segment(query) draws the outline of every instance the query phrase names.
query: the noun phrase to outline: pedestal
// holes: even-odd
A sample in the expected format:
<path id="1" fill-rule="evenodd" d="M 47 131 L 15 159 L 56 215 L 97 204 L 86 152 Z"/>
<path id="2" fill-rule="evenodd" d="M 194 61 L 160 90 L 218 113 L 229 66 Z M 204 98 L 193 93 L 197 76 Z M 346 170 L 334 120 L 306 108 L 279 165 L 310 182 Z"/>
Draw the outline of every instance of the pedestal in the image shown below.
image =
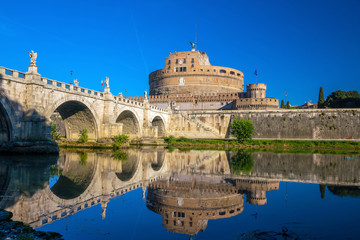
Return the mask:
<path id="1" fill-rule="evenodd" d="M 28 68 L 28 72 L 26 73 L 37 75 L 41 75 L 37 72 L 37 68 L 39 68 L 35 65 L 29 65 Z"/>

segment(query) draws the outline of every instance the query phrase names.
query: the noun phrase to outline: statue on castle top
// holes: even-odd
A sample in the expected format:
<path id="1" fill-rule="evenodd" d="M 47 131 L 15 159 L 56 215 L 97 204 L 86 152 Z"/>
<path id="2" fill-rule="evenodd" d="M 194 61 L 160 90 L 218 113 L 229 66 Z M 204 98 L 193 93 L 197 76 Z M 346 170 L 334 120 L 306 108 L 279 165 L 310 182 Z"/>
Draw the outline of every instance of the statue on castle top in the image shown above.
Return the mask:
<path id="1" fill-rule="evenodd" d="M 31 59 L 30 62 L 31 60 L 31 65 L 36 65 L 37 53 L 32 50 L 30 51 L 32 52 L 28 52 L 29 55 Z"/>
<path id="2" fill-rule="evenodd" d="M 147 99 L 147 91 L 145 89 L 144 95 L 144 99 Z"/>
<path id="3" fill-rule="evenodd" d="M 105 81 L 105 87 L 107 87 L 108 89 L 109 85 L 109 79 L 110 78 L 106 77 L 104 83 Z"/>
<path id="4" fill-rule="evenodd" d="M 79 84 L 78 79 L 74 79 L 74 84 L 77 88 Z"/>
<path id="5" fill-rule="evenodd" d="M 195 51 L 195 46 L 198 44 L 194 42 L 190 42 L 191 47 L 192 47 L 191 51 Z"/>

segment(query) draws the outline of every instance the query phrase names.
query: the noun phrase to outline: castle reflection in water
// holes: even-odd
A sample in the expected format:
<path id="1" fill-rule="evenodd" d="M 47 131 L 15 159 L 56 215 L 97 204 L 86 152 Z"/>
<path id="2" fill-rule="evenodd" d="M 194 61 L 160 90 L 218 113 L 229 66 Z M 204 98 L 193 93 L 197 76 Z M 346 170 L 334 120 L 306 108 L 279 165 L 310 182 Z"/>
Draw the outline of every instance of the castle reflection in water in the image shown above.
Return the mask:
<path id="1" fill-rule="evenodd" d="M 231 217 L 243 213 L 245 198 L 247 203 L 261 205 L 267 204 L 266 192 L 278 190 L 280 181 L 288 181 L 314 183 L 342 188 L 360 186 L 360 157 L 355 155 L 350 162 L 344 155 L 257 153 L 238 153 L 222 151 L 201 151 L 193 150 L 185 151 L 175 150 L 171 151 L 161 148 L 128 149 L 122 152 L 86 152 L 78 150 L 64 150 L 57 156 L 16 156 L 0 156 L 0 208 L 13 212 L 13 220 L 22 221 L 35 228 L 68 216 L 95 205 L 102 204 L 102 217 L 106 218 L 107 203 L 113 198 L 141 188 L 144 200 L 148 188 L 146 203 L 148 209 L 162 216 L 162 225 L 169 231 L 192 235 L 205 230 L 209 220 Z"/>

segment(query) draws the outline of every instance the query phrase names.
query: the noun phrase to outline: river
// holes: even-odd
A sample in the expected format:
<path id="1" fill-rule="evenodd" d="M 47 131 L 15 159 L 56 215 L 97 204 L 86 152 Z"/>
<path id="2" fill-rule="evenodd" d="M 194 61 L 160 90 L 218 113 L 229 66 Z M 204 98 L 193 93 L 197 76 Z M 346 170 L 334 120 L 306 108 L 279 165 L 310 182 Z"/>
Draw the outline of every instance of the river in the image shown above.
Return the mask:
<path id="1" fill-rule="evenodd" d="M 360 239 L 360 155 L 253 152 L 240 152 L 197 150 L 170 150 L 162 148 L 143 148 L 118 151 L 93 151 L 80 149 L 62 150 L 59 155 L 37 156 L 0 156 L 0 207 L 14 214 L 13 220 L 21 221 L 38 230 L 59 232 L 66 239 L 270 239 Z"/>

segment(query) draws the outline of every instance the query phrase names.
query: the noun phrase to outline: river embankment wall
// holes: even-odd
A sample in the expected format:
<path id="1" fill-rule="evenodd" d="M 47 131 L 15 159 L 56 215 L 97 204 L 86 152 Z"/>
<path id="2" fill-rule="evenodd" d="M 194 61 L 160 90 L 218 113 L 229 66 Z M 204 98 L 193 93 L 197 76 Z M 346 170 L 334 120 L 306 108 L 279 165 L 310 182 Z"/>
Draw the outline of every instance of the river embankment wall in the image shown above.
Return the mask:
<path id="1" fill-rule="evenodd" d="M 332 140 L 351 139 L 360 140 L 360 109 L 280 109 L 276 110 L 254 110 L 208 111 L 193 111 L 173 113 L 169 131 L 169 135 L 199 138 L 232 138 L 230 125 L 235 118 L 244 119 L 249 119 L 253 122 L 255 130 L 254 139 L 285 139 Z"/>

